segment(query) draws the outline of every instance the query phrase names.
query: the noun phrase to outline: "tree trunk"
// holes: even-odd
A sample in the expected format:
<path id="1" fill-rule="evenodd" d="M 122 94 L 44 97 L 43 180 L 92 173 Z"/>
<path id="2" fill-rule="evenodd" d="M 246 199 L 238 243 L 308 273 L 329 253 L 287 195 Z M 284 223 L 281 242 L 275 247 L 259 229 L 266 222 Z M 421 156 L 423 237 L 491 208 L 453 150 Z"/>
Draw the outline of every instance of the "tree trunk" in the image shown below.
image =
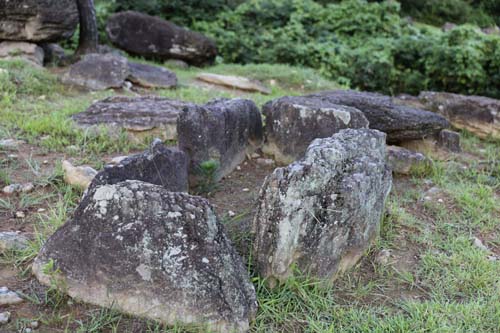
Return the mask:
<path id="1" fill-rule="evenodd" d="M 77 4 L 79 13 L 80 28 L 79 37 L 79 43 L 78 47 L 76 51 L 76 55 L 79 56 L 86 54 L 92 53 L 96 53 L 98 48 L 98 34 L 95 10 L 94 4 L 93 0 L 77 0 Z"/>

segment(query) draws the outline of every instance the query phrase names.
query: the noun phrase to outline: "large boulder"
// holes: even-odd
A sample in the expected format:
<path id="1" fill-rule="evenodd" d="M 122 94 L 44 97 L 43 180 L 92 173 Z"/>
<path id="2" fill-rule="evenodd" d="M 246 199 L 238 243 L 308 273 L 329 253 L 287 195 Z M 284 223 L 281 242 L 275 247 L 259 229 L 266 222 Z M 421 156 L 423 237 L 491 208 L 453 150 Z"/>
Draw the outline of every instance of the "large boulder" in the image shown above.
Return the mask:
<path id="1" fill-rule="evenodd" d="M 171 88 L 176 87 L 177 83 L 177 77 L 175 73 L 163 67 L 150 65 L 146 64 L 129 62 L 129 72 L 128 80 L 140 86 L 147 88 Z"/>
<path id="2" fill-rule="evenodd" d="M 58 286 L 73 298 L 96 305 L 113 308 L 134 315 L 160 321 L 166 324 L 183 324 L 206 325 L 208 331 L 229 332 L 246 332 L 256 311 L 256 296 L 245 266 L 230 242 L 207 200 L 184 193 L 167 191 L 164 187 L 139 181 L 126 181 L 117 184 L 100 186 L 87 193 L 71 219 L 54 233 L 47 241 L 34 261 L 32 269 L 37 278 L 45 285 Z"/>
<path id="3" fill-rule="evenodd" d="M 179 148 L 187 153 L 190 158 L 190 185 L 195 186 L 199 183 L 202 163 L 209 161 L 214 161 L 218 167 L 213 177 L 216 182 L 231 172 L 244 160 L 246 155 L 252 153 L 260 144 L 262 140 L 262 121 L 260 112 L 254 102 L 244 99 L 216 99 L 204 105 L 196 105 L 185 107 L 179 116 L 177 128 Z"/>
<path id="4" fill-rule="evenodd" d="M 319 97 L 334 103 L 353 107 L 362 111 L 370 123 L 369 127 L 386 133 L 388 142 L 393 143 L 430 137 L 434 137 L 444 128 L 450 127 L 448 121 L 443 117 L 437 114 L 411 107 L 396 104 L 390 97 L 375 93 L 361 92 L 349 90 L 336 90 L 332 91 L 327 91 L 309 96 Z"/>
<path id="5" fill-rule="evenodd" d="M 35 44 L 26 42 L 15 42 L 5 41 L 0 43 L 0 59 L 10 60 L 15 59 L 22 59 L 26 61 L 31 64 L 38 66 L 43 66 L 44 62 L 44 50 L 40 47 Z"/>
<path id="6" fill-rule="evenodd" d="M 440 92 L 422 92 L 419 96 L 419 100 L 427 109 L 440 114 L 447 118 L 451 122 L 454 127 L 467 130 L 482 138 L 486 138 L 490 136 L 497 139 L 500 138 L 500 100 L 481 96 L 468 96 L 450 93 Z"/>
<path id="7" fill-rule="evenodd" d="M 115 133 L 124 130 L 128 133 L 131 139 L 138 142 L 144 141 L 148 137 L 158 137 L 164 140 L 177 140 L 177 119 L 179 114 L 184 107 L 191 106 L 195 104 L 153 96 L 130 97 L 124 96 L 113 96 L 94 103 L 85 111 L 71 116 L 78 126 L 98 130 L 104 127 L 111 133 Z"/>
<path id="8" fill-rule="evenodd" d="M 63 75 L 62 79 L 63 83 L 71 85 L 77 86 L 91 90 L 102 90 L 110 88 L 121 88 L 129 73 L 127 58 L 111 54 L 89 54 L 84 56 L 81 60 L 70 66 L 69 70 Z"/>
<path id="9" fill-rule="evenodd" d="M 266 141 L 262 151 L 273 156 L 279 163 L 288 164 L 302 157 L 310 143 L 316 138 L 329 137 L 343 129 L 350 128 L 367 128 L 369 124 L 363 113 L 357 109 L 332 103 L 319 97 L 311 98 L 301 96 L 291 97 L 287 96 L 270 101 L 263 106 L 263 113 L 266 118 Z"/>
<path id="10" fill-rule="evenodd" d="M 70 38 L 73 34 L 79 21 L 77 5 L 75 0 L 0 0 L 0 40 L 28 41 L 33 42 L 45 42 L 63 40 Z"/>
<path id="11" fill-rule="evenodd" d="M 386 135 L 376 130 L 362 129 L 345 129 L 329 138 L 315 139 L 310 145 L 303 159 L 283 168 L 277 168 L 265 181 L 260 192 L 257 211 L 253 223 L 252 232 L 254 236 L 253 248 L 255 267 L 262 276 L 267 278 L 271 288 L 279 281 L 283 281 L 293 274 L 295 267 L 305 274 L 323 281 L 332 281 L 336 276 L 354 265 L 377 236 L 386 198 L 390 190 L 392 181 L 390 170 L 386 166 Z"/>
<path id="12" fill-rule="evenodd" d="M 153 184 L 162 186 L 173 192 L 188 192 L 188 158 L 186 154 L 176 148 L 172 148 L 166 147 L 159 139 L 155 139 L 152 143 L 150 148 L 143 153 L 130 156 L 122 160 L 117 165 L 108 165 L 100 172 L 94 178 L 90 186 L 90 192 L 94 187 L 109 184 L 115 184 L 127 180 L 138 180 Z"/>
<path id="13" fill-rule="evenodd" d="M 199 33 L 182 28 L 160 18 L 132 11 L 127 11 L 114 14 L 108 19 L 106 30 L 108 37 L 113 44 L 131 54 L 156 60 L 179 59 L 193 65 L 201 65 L 213 63 L 217 53 L 216 45 L 212 40 Z"/>

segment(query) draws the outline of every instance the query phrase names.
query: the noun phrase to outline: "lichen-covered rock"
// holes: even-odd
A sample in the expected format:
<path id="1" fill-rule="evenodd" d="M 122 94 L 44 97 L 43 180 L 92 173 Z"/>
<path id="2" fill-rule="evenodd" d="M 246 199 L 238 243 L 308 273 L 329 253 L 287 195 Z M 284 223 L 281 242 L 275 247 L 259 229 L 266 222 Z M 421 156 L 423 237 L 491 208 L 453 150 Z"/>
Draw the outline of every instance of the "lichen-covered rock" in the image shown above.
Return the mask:
<path id="1" fill-rule="evenodd" d="M 153 96 L 130 97 L 124 96 L 113 96 L 94 103 L 85 111 L 72 116 L 73 120 L 80 126 L 99 130 L 104 127 L 111 133 L 115 133 L 124 129 L 134 141 L 143 141 L 148 137 L 158 137 L 164 140 L 177 140 L 177 119 L 179 114 L 184 107 L 195 105 L 190 103 Z"/>
<path id="2" fill-rule="evenodd" d="M 493 138 L 500 138 L 500 100 L 481 96 L 470 96 L 441 92 L 422 92 L 419 96 L 419 100 L 427 109 L 440 114 L 447 118 L 454 127 L 467 130 L 482 138 L 492 137 Z"/>
<path id="3" fill-rule="evenodd" d="M 17 42 L 5 41 L 0 43 L 0 58 L 5 60 L 20 59 L 24 60 L 31 64 L 38 66 L 43 66 L 44 62 L 44 50 L 36 44 L 25 42 Z"/>
<path id="4" fill-rule="evenodd" d="M 79 21 L 77 5 L 75 0 L 0 0 L 0 40 L 28 41 L 33 42 L 45 42 L 63 40 L 70 38 L 73 34 Z"/>
<path id="5" fill-rule="evenodd" d="M 147 88 L 174 88 L 177 84 L 177 78 L 175 73 L 163 67 L 145 64 L 129 62 L 129 73 L 128 80 L 140 86 Z"/>
<path id="6" fill-rule="evenodd" d="M 263 106 L 263 113 L 266 118 L 266 125 L 265 132 L 266 138 L 263 151 L 268 154 L 273 155 L 278 162 L 288 164 L 302 157 L 313 139 L 328 137 L 346 128 L 368 128 L 368 121 L 362 112 L 354 108 L 332 103 L 320 97 L 309 98 L 301 96 L 293 97 L 287 96 L 270 101 Z"/>
<path id="7" fill-rule="evenodd" d="M 75 212 L 74 216 L 48 239 L 35 260 L 32 268 L 35 275 L 43 284 L 52 285 L 57 281 L 62 290 L 75 299 L 101 306 L 114 308 L 133 315 L 155 320 L 168 324 L 187 324 L 206 325 L 208 330 L 223 332 L 246 332 L 256 310 L 256 296 L 245 266 L 226 236 L 222 227 L 206 199 L 179 192 L 171 192 L 160 186 L 134 180 L 98 187 L 88 192 Z"/>
<path id="8" fill-rule="evenodd" d="M 110 184 L 115 184 L 127 180 L 138 180 L 153 184 L 160 185 L 173 192 L 188 192 L 188 158 L 186 154 L 176 148 L 168 148 L 158 138 L 152 143 L 150 148 L 143 153 L 130 156 L 122 160 L 117 165 L 109 165 L 96 175 L 90 186 L 89 192 L 95 187 Z"/>
<path id="9" fill-rule="evenodd" d="M 315 139 L 310 145 L 303 159 L 283 168 L 277 168 L 265 181 L 260 192 L 257 212 L 253 222 L 254 246 L 254 260 L 257 271 L 268 280 L 271 287 L 279 281 L 285 281 L 292 273 L 295 265 L 301 272 L 318 279 L 329 281 L 355 264 L 377 235 L 386 198 L 390 190 L 392 181 L 390 170 L 386 166 L 386 157 L 385 134 L 375 130 L 363 129 L 345 129 L 329 138 Z"/>
<path id="10" fill-rule="evenodd" d="M 70 66 L 69 70 L 63 75 L 62 79 L 63 83 L 77 86 L 92 90 L 102 90 L 110 88 L 121 88 L 129 73 L 128 63 L 126 58 L 108 53 L 109 54 L 89 54 L 84 56 L 81 60 Z"/>
<path id="11" fill-rule="evenodd" d="M 107 36 L 114 45 L 126 51 L 131 54 L 141 56 L 150 59 L 166 60 L 171 59 L 179 59 L 198 66 L 213 63 L 217 53 L 215 42 L 199 33 L 182 28 L 170 22 L 154 16 L 150 16 L 142 13 L 131 11 L 126 11 L 114 14 L 109 18 L 106 27 Z"/>
<path id="12" fill-rule="evenodd" d="M 197 105 L 185 107 L 179 116 L 177 128 L 179 148 L 187 153 L 190 158 L 189 172 L 190 176 L 190 185 L 196 185 L 200 178 L 200 167 L 204 161 L 215 161 L 218 167 L 214 175 L 215 182 L 233 171 L 245 158 L 246 154 L 250 154 L 262 142 L 262 121 L 260 112 L 253 101 L 242 99 L 218 99 L 201 106 Z"/>
<path id="13" fill-rule="evenodd" d="M 448 130 L 443 130 L 439 133 L 438 137 L 437 144 L 440 147 L 452 152 L 459 153 L 461 152 L 460 139 L 460 134 L 456 132 Z"/>
<path id="14" fill-rule="evenodd" d="M 361 92 L 349 90 L 335 90 L 333 91 L 327 91 L 308 96 L 320 97 L 333 103 L 350 106 L 358 109 L 363 112 L 369 122 L 369 128 L 385 132 L 389 143 L 397 143 L 408 140 L 422 139 L 428 137 L 434 137 L 443 129 L 449 127 L 449 122 L 443 117 L 432 112 L 425 111 L 415 108 L 396 104 L 390 97 L 375 93 Z"/>
<path id="15" fill-rule="evenodd" d="M 409 175 L 412 171 L 416 172 L 420 170 L 423 170 L 430 165 L 430 160 L 426 158 L 423 154 L 406 149 L 402 147 L 396 146 L 387 146 L 387 156 L 388 164 L 391 170 L 396 174 Z"/>

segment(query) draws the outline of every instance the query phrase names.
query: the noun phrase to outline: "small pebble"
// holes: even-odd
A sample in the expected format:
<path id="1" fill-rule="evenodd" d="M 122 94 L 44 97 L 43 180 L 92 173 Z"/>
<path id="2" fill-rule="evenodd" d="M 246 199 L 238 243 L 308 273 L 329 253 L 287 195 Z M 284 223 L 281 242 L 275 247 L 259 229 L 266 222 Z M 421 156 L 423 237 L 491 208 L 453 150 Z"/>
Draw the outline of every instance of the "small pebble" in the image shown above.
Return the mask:
<path id="1" fill-rule="evenodd" d="M 5 324 L 9 322 L 11 314 L 9 314 L 11 313 L 7 311 L 5 312 L 1 312 L 0 315 L 0 325 L 3 324 Z"/>
<path id="2" fill-rule="evenodd" d="M 37 321 L 33 321 L 29 324 L 30 328 L 35 329 L 37 329 L 39 326 L 39 322 Z"/>
<path id="3" fill-rule="evenodd" d="M 39 208 L 37 211 L 38 213 L 42 213 L 46 211 L 47 210 L 43 208 Z"/>
<path id="4" fill-rule="evenodd" d="M 236 170 L 240 171 L 241 169 L 242 168 L 238 165 L 236 168 Z"/>
<path id="5" fill-rule="evenodd" d="M 16 154 L 10 154 L 6 156 L 10 159 L 17 159 L 18 157 L 18 155 Z"/>
<path id="6" fill-rule="evenodd" d="M 256 159 L 260 157 L 261 156 L 257 153 L 252 153 L 251 156 L 252 159 Z"/>
<path id="7" fill-rule="evenodd" d="M 242 191 L 244 192 L 248 192 L 251 190 L 248 188 L 243 188 Z"/>
<path id="8" fill-rule="evenodd" d="M 389 264 L 390 259 L 392 254 L 392 250 L 388 249 L 382 249 L 377 255 L 375 259 L 375 262 L 381 265 L 385 265 Z"/>
<path id="9" fill-rule="evenodd" d="M 42 164 L 43 162 L 43 164 L 47 164 L 50 162 L 47 160 L 43 160 Z"/>
<path id="10" fill-rule="evenodd" d="M 15 213 L 15 217 L 18 218 L 25 218 L 26 215 L 25 214 L 23 211 L 18 211 Z"/>
<path id="11" fill-rule="evenodd" d="M 275 163 L 276 162 L 272 159 L 258 158 L 256 161 L 257 164 L 264 166 L 273 166 Z"/>
<path id="12" fill-rule="evenodd" d="M 473 241 L 473 244 L 480 249 L 484 251 L 489 251 L 489 250 L 483 243 L 479 238 L 475 237 Z"/>
<path id="13" fill-rule="evenodd" d="M 439 203 L 443 203 L 444 201 L 444 200 L 440 198 L 437 200 Z"/>
<path id="14" fill-rule="evenodd" d="M 233 217 L 237 214 L 236 213 L 230 210 L 228 211 L 228 215 L 229 217 Z"/>
<path id="15" fill-rule="evenodd" d="M 2 139 L 4 140 L 0 140 L 0 147 L 2 147 L 8 149 L 14 149 L 18 148 L 18 146 L 24 143 L 26 143 L 25 142 L 21 140 L 11 139 Z"/>
<path id="16" fill-rule="evenodd" d="M 26 333 L 31 333 L 32 331 L 32 329 L 28 327 L 26 328 L 25 328 L 23 332 Z"/>
<path id="17" fill-rule="evenodd" d="M 29 183 L 23 184 L 15 183 L 17 184 L 11 184 L 3 188 L 3 192 L 10 195 L 10 194 L 22 192 L 26 193 L 31 192 L 34 188 L 34 187 L 33 183 Z"/>
<path id="18" fill-rule="evenodd" d="M 1 287 L 0 290 L 0 305 L 4 305 L 17 304 L 23 302 L 23 299 L 18 296 L 16 292 L 11 291 L 6 287 Z"/>

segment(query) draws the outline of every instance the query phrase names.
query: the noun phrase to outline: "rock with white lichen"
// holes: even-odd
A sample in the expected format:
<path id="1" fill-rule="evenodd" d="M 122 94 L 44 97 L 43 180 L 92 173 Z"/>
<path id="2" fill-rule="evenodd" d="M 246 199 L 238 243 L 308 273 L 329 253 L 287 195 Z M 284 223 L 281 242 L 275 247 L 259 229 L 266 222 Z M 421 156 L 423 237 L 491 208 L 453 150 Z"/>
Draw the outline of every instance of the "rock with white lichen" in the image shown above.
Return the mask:
<path id="1" fill-rule="evenodd" d="M 362 112 L 352 107 L 344 106 L 332 103 L 320 97 L 294 96 L 285 96 L 266 103 L 263 107 L 263 113 L 266 118 L 266 140 L 262 150 L 268 154 L 273 155 L 278 162 L 287 164 L 302 157 L 313 139 L 328 137 L 346 128 L 368 128 L 368 121 Z"/>
<path id="2" fill-rule="evenodd" d="M 32 267 L 34 273 L 43 284 L 52 285 L 54 280 L 73 298 L 96 305 L 115 308 L 129 314 L 159 321 L 165 324 L 189 324 L 206 327 L 206 331 L 229 332 L 246 332 L 256 312 L 256 295 L 245 266 L 228 239 L 212 208 L 206 199 L 179 192 L 169 192 L 164 187 L 134 180 L 90 189 L 75 212 L 73 217 L 50 237 L 36 258 Z"/>
<path id="3" fill-rule="evenodd" d="M 260 192 L 257 212 L 253 222 L 252 232 L 254 236 L 253 249 L 256 270 L 266 279 L 271 287 L 285 280 L 294 273 L 294 266 L 303 273 L 323 281 L 331 281 L 338 275 L 354 265 L 377 236 L 386 198 L 390 190 L 392 182 L 391 173 L 386 164 L 385 134 L 376 130 L 362 129 L 345 129 L 329 138 L 315 139 L 308 148 L 303 159 L 282 168 L 277 168 L 265 181 Z"/>

